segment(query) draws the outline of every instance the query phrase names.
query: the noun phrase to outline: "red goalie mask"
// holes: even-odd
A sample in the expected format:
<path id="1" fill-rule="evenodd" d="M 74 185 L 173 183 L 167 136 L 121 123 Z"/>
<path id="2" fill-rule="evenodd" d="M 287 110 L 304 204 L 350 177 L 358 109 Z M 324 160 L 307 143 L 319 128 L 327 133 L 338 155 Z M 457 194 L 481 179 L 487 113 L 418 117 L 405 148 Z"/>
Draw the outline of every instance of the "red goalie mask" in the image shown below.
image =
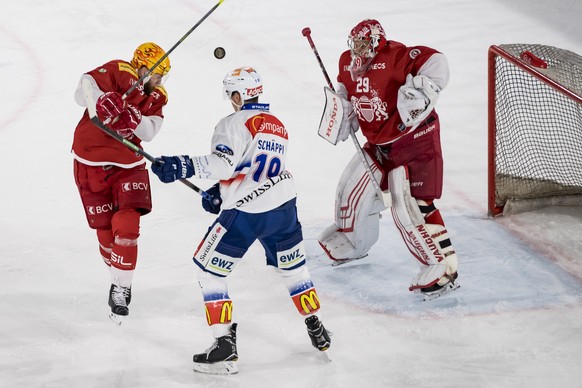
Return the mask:
<path id="1" fill-rule="evenodd" d="M 353 80 L 354 80 L 366 73 L 370 64 L 379 51 L 387 44 L 386 36 L 383 28 L 377 20 L 371 19 L 366 19 L 359 23 L 352 29 L 348 38 L 348 46 L 350 49 L 352 60 L 350 66 L 350 72 Z"/>

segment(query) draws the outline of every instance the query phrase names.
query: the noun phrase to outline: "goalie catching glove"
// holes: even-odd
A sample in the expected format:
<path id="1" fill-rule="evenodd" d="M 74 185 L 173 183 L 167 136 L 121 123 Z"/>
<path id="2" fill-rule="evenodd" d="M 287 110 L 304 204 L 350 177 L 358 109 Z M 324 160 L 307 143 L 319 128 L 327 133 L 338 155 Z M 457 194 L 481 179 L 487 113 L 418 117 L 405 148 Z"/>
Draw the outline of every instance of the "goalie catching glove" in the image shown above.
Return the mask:
<path id="1" fill-rule="evenodd" d="M 397 100 L 397 108 L 403 122 L 406 127 L 412 127 L 424 121 L 432 111 L 438 100 L 440 89 L 431 79 L 426 76 L 422 75 L 413 76 L 409 74 L 406 79 L 406 83 L 399 88 Z"/>

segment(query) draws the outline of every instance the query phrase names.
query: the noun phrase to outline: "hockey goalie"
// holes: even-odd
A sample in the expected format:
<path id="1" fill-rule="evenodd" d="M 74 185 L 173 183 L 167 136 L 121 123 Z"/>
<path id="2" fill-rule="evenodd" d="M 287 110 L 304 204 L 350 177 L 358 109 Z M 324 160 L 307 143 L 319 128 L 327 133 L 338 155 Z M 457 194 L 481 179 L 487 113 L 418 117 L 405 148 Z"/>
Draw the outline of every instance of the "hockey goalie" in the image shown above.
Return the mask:
<path id="1" fill-rule="evenodd" d="M 321 246 L 332 260 L 341 263 L 365 257 L 378 238 L 380 213 L 389 208 L 375 187 L 380 187 L 384 194 L 390 192 L 392 217 L 408 249 L 420 266 L 419 272 L 410 285 L 410 291 L 422 293 L 425 299 L 432 299 L 458 288 L 457 279 L 458 260 L 442 217 L 434 202 L 442 194 L 443 164 L 440 142 L 440 122 L 434 107 L 441 91 L 448 84 L 449 72 L 446 57 L 440 52 L 425 46 L 408 47 L 400 43 L 387 40 L 384 30 L 378 21 L 369 19 L 361 22 L 351 30 L 348 40 L 349 49 L 340 56 L 337 93 L 326 87 L 326 104 L 319 131 L 328 135 L 326 139 L 333 144 L 345 140 L 360 128 L 367 141 L 363 148 L 365 159 L 356 154 L 344 170 L 336 190 L 335 209 L 335 222 L 323 231 L 318 239 Z M 341 114 L 337 115 L 341 120 L 325 120 L 341 105 Z"/>

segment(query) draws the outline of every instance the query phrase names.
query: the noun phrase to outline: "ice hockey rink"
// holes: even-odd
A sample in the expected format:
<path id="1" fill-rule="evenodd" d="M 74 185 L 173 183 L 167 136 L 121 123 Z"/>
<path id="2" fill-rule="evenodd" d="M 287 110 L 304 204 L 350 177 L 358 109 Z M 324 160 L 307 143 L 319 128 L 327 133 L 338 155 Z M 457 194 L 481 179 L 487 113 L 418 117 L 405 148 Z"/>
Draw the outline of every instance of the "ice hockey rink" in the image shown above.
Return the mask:
<path id="1" fill-rule="evenodd" d="M 216 3 L 212 0 L 42 1 L 22 0 L 3 4 L 0 20 L 0 69 L 3 91 L 0 95 L 1 214 L 0 226 L 0 387 L 303 387 L 307 388 L 398 387 L 579 387 L 582 380 L 582 211 L 572 208 L 553 208 L 493 219 L 487 217 L 487 48 L 494 43 L 536 43 L 554 46 L 582 54 L 582 2 L 573 0 L 553 0 L 331 1 L 227 0 L 170 55 L 172 67 L 166 86 L 170 97 L 161 134 L 143 147 L 152 155 L 207 154 L 215 123 L 233 110 L 220 94 L 225 72 L 246 64 L 254 67 L 264 76 L 264 100 L 291 132 L 289 167 L 297 183 L 299 215 L 303 225 L 310 270 L 322 303 L 322 321 L 333 334 L 330 362 L 312 347 L 304 326 L 279 278 L 266 267 L 260 246 L 254 246 L 229 279 L 238 331 L 239 374 L 230 376 L 203 375 L 192 371 L 192 355 L 206 349 L 212 341 L 190 258 L 214 216 L 203 211 L 198 194 L 179 183 L 164 185 L 152 176 L 153 212 L 142 219 L 139 258 L 129 316 L 119 328 L 108 319 L 109 273 L 99 257 L 95 235 L 87 226 L 72 174 L 71 146 L 73 131 L 83 111 L 72 99 L 80 75 L 112 59 L 130 59 L 135 46 L 152 40 L 168 50 Z M 337 61 L 351 28 L 364 18 L 376 18 L 383 24 L 389 38 L 410 45 L 427 45 L 442 51 L 449 59 L 452 80 L 439 99 L 445 169 L 445 191 L 438 203 L 460 258 L 459 291 L 426 303 L 407 289 L 417 270 L 387 212 L 382 215 L 380 240 L 366 259 L 333 268 L 316 243 L 317 234 L 332 222 L 335 185 L 355 146 L 349 141 L 334 147 L 317 136 L 325 79 L 301 30 L 308 26 L 331 78 L 337 75 Z M 218 61 L 212 54 L 217 45 L 225 48 L 227 57 Z M 215 182 L 192 181 L 204 189 Z"/>

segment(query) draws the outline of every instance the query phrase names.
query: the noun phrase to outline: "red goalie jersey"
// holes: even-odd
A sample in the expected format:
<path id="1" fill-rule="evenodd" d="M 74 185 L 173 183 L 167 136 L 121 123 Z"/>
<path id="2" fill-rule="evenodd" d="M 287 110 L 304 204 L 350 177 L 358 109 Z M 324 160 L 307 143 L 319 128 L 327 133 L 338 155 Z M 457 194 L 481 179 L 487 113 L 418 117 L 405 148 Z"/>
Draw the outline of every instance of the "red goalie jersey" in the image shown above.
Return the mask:
<path id="1" fill-rule="evenodd" d="M 432 48 L 423 46 L 407 47 L 401 43 L 389 40 L 373 59 L 364 75 L 353 80 L 349 70 L 351 61 L 350 50 L 345 51 L 340 57 L 338 80 L 340 84 L 338 90 L 340 94 L 346 93 L 342 88 L 342 84 L 347 92 L 347 99 L 351 101 L 358 118 L 359 125 L 368 142 L 375 145 L 389 144 L 411 131 L 403 125 L 397 109 L 397 100 L 398 90 L 405 82 L 408 74 L 415 76 L 421 74 L 426 75 L 442 89 L 448 83 L 448 67 L 445 56 Z"/>

